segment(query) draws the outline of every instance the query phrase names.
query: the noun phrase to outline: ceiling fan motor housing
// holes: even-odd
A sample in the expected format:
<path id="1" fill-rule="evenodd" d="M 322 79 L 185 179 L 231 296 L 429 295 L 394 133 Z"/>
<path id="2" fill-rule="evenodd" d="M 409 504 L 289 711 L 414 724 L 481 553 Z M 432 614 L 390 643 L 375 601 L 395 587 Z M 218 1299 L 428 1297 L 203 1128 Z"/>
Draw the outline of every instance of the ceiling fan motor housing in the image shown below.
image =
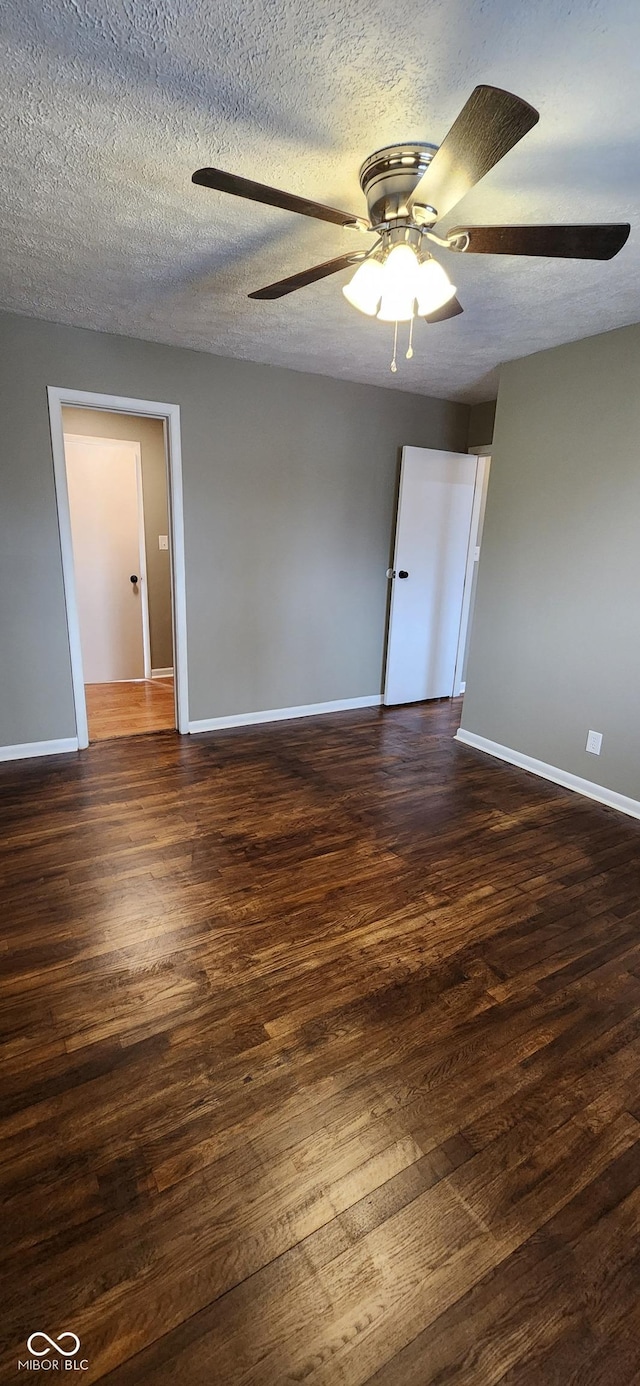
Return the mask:
<path id="1" fill-rule="evenodd" d="M 385 147 L 371 154 L 365 161 L 360 170 L 360 183 L 367 200 L 369 217 L 373 228 L 377 229 L 401 219 L 405 219 L 418 226 L 432 226 L 437 218 L 437 209 L 416 204 L 408 215 L 406 203 L 437 151 L 438 146 L 422 142 L 416 142 Z"/>

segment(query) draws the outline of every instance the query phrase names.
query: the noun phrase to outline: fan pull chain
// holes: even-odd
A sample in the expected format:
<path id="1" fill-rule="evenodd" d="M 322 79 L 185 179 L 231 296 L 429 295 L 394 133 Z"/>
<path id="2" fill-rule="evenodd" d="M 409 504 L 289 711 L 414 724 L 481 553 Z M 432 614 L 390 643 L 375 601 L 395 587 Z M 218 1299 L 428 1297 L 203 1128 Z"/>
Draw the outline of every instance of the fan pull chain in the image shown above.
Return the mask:
<path id="1" fill-rule="evenodd" d="M 396 320 L 394 327 L 394 335 L 393 356 L 390 369 L 392 373 L 397 373 L 397 367 L 396 357 L 397 345 L 398 323 Z"/>
<path id="2" fill-rule="evenodd" d="M 413 315 L 410 320 L 409 339 L 408 348 L 406 354 L 406 359 L 409 360 L 414 356 L 412 341 L 414 319 Z"/>

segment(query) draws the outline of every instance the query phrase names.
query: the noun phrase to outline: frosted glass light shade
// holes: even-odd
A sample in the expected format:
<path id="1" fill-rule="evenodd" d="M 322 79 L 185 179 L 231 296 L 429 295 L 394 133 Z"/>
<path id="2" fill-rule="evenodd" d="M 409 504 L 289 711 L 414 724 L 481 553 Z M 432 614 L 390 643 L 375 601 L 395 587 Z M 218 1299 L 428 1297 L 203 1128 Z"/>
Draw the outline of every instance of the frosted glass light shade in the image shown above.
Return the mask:
<path id="1" fill-rule="evenodd" d="M 430 257 L 418 267 L 416 296 L 418 303 L 418 312 L 420 316 L 425 316 L 444 306 L 456 294 L 456 287 L 452 285 L 445 271 L 437 261 Z"/>
<path id="2" fill-rule="evenodd" d="M 359 266 L 354 275 L 347 285 L 343 286 L 343 293 L 348 302 L 360 311 L 370 316 L 375 316 L 382 293 L 383 267 L 377 259 L 368 259 Z"/>
<path id="3" fill-rule="evenodd" d="M 397 245 L 391 250 L 384 263 L 385 286 L 402 288 L 407 292 L 415 286 L 416 275 L 419 267 L 415 252 L 408 244 L 402 243 Z"/>
<path id="4" fill-rule="evenodd" d="M 377 315 L 379 321 L 390 322 L 410 321 L 414 315 L 414 305 L 415 299 L 413 294 L 405 292 L 389 292 L 383 293 L 380 308 Z"/>
<path id="5" fill-rule="evenodd" d="M 399 244 L 392 249 L 383 266 L 383 277 L 382 298 L 378 316 L 381 321 L 406 321 L 413 318 L 419 267 L 415 253 L 408 244 Z"/>
<path id="6" fill-rule="evenodd" d="M 349 283 L 343 287 L 343 294 L 350 304 L 368 316 L 377 316 L 379 320 L 387 322 L 403 322 L 412 320 L 416 307 L 419 315 L 426 316 L 444 306 L 457 293 L 442 266 L 430 256 L 420 264 L 413 248 L 404 242 L 394 246 L 383 262 L 372 256 L 359 265 Z"/>

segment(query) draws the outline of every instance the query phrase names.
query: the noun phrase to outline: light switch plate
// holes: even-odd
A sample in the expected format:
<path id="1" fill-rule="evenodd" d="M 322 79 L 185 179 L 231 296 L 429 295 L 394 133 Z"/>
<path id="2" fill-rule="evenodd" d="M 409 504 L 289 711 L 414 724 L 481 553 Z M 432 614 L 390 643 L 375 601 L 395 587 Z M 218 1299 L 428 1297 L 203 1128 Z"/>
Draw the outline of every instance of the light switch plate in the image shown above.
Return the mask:
<path id="1" fill-rule="evenodd" d="M 591 753 L 599 755 L 601 751 L 602 739 L 603 734 L 589 729 L 586 745 L 586 750 Z"/>
<path id="2" fill-rule="evenodd" d="M 159 550 L 168 550 L 169 545 L 168 542 L 168 535 L 158 535 Z"/>

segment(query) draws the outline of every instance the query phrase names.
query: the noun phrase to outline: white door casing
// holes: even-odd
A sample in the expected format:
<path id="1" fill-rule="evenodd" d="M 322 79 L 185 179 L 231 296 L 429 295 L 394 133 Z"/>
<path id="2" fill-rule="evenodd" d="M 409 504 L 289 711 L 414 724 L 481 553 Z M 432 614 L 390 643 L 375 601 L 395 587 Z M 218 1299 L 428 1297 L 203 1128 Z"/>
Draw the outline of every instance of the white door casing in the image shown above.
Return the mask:
<path id="1" fill-rule="evenodd" d="M 384 702 L 388 706 L 453 695 L 478 460 L 475 456 L 405 446 L 402 458 L 387 656 Z"/>
<path id="2" fill-rule="evenodd" d="M 454 681 L 453 696 L 456 697 L 466 690 L 462 680 L 465 658 L 473 619 L 472 598 L 475 603 L 474 576 L 477 572 L 476 566 L 479 561 L 482 532 L 491 461 L 491 456 L 489 452 L 471 448 L 469 452 L 477 456 L 477 469 L 467 559 L 464 589 Z"/>
<path id="3" fill-rule="evenodd" d="M 84 680 L 87 684 L 151 678 L 148 604 L 140 443 L 65 434 L 65 454 Z M 139 581 L 133 585 L 129 579 L 135 575 Z"/>
<path id="4" fill-rule="evenodd" d="M 170 546 L 175 675 L 174 682 L 177 729 L 182 735 L 189 732 L 189 719 L 185 555 L 183 503 L 180 407 L 175 404 L 48 385 L 47 389 L 68 635 L 78 747 L 83 750 L 89 742 L 75 582 L 65 462 L 62 408 L 67 405 L 161 419 L 164 425 L 171 538 Z"/>

